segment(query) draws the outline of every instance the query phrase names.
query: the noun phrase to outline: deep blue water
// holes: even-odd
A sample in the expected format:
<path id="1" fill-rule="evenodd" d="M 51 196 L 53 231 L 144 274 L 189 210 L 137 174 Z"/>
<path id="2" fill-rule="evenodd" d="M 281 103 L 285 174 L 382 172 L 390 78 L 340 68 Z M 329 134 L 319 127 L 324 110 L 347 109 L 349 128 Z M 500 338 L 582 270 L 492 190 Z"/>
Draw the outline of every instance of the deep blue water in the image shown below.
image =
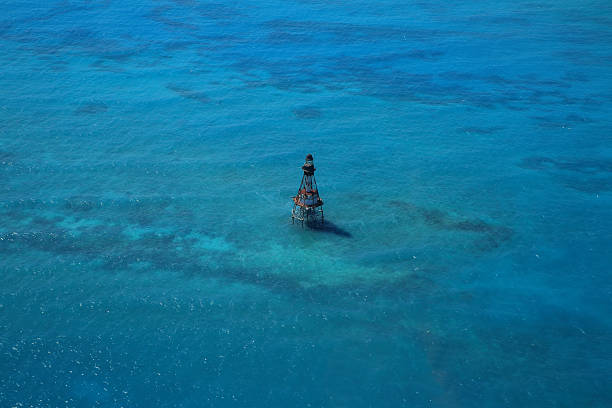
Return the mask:
<path id="1" fill-rule="evenodd" d="M 444 1 L 253 1 L 209 3 L 195 0 L 7 1 L 0 3 L 0 407 L 612 407 L 612 243 L 612 4 L 608 1 L 469 1 L 454 5 Z M 305 154 L 313 153 L 328 225 L 324 230 L 303 229 L 290 224 L 291 197 L 297 189 Z"/>

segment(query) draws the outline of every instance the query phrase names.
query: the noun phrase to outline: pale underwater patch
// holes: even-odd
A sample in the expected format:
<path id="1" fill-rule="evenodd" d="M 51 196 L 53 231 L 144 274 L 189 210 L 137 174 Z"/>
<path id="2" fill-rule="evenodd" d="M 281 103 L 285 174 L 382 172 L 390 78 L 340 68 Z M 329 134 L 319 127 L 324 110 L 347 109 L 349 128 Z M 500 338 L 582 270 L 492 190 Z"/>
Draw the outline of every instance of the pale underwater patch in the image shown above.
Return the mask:
<path id="1" fill-rule="evenodd" d="M 68 230 L 72 235 L 77 236 L 81 235 L 85 229 L 93 228 L 104 225 L 104 224 L 101 220 L 89 218 L 80 218 L 71 216 L 67 216 L 61 221 L 56 223 L 56 226 Z"/>
<path id="2" fill-rule="evenodd" d="M 296 281 L 304 288 L 323 286 L 334 287 L 358 284 L 368 286 L 383 282 L 390 282 L 404 278 L 413 272 L 407 268 L 397 268 L 391 269 L 387 267 L 367 266 L 357 264 L 349 261 L 340 256 L 334 256 L 325 252 L 325 242 L 320 242 L 309 248 L 297 248 L 283 245 L 279 243 L 274 243 L 262 250 L 249 250 L 237 253 L 231 263 L 237 263 L 237 267 L 247 267 L 281 277 L 286 277 Z"/>
<path id="3" fill-rule="evenodd" d="M 123 234 L 131 240 L 137 241 L 141 239 L 145 236 L 149 234 L 153 234 L 157 236 L 167 236 L 172 234 L 172 230 L 168 228 L 147 227 L 143 227 L 137 226 L 133 224 L 130 224 L 123 228 Z"/>
<path id="4" fill-rule="evenodd" d="M 233 245 L 227 241 L 224 237 L 213 237 L 203 234 L 193 232 L 181 238 L 179 238 L 177 242 L 181 242 L 185 241 L 190 242 L 190 246 L 195 249 L 200 249 L 210 251 L 214 251 L 225 252 L 229 251 L 233 249 Z"/>

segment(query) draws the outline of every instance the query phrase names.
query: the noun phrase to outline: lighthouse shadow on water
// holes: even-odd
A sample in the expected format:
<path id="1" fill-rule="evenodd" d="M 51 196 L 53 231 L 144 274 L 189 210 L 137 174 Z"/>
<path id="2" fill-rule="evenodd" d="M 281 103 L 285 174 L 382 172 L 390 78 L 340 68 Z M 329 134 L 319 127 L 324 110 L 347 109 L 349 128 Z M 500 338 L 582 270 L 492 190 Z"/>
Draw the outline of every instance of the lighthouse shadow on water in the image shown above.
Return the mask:
<path id="1" fill-rule="evenodd" d="M 335 224 L 326 219 L 323 223 L 316 221 L 309 221 L 305 223 L 305 226 L 312 230 L 319 232 L 335 234 L 335 235 L 347 238 L 352 238 L 352 234 L 346 230 Z"/>

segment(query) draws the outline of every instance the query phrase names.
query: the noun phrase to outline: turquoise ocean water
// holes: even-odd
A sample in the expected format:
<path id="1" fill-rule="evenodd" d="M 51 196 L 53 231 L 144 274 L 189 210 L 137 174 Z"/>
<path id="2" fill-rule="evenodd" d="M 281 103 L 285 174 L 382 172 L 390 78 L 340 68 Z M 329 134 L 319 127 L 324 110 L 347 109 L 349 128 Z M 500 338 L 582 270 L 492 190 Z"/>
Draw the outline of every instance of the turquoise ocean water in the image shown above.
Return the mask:
<path id="1" fill-rule="evenodd" d="M 276 1 L 208 2 L 193 0 L 7 1 L 0 3 L 0 407 L 612 407 L 612 281 L 610 277 L 612 210 L 612 7 L 610 1 L 468 1 L 457 4 L 441 1 Z M 313 153 L 328 225 L 320 231 L 290 224 L 291 197 L 297 190 L 305 154 Z"/>

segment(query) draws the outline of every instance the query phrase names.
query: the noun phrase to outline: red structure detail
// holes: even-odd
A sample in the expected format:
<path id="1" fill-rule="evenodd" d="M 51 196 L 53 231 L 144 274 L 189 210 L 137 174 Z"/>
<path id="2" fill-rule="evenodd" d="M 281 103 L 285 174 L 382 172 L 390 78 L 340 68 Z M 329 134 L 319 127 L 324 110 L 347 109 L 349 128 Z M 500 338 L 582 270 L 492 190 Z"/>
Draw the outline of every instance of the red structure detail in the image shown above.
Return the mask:
<path id="1" fill-rule="evenodd" d="M 316 170 L 313 163 L 313 155 L 307 154 L 305 164 L 301 167 L 304 173 L 296 196 L 292 197 L 294 204 L 292 211 L 292 222 L 294 223 L 296 219 L 304 224 L 304 221 L 308 222 L 318 222 L 323 223 L 324 219 L 322 206 L 323 202 L 319 195 L 318 189 L 314 173 Z"/>

